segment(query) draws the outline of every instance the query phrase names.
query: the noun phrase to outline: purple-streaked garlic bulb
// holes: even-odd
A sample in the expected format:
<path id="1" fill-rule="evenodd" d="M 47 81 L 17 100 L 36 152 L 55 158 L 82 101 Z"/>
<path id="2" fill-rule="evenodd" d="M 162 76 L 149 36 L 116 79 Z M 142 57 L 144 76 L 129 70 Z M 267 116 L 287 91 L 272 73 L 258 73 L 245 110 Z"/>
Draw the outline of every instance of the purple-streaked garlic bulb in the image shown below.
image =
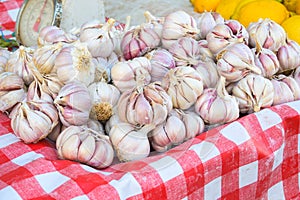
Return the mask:
<path id="1" fill-rule="evenodd" d="M 248 34 L 249 32 L 249 46 L 252 47 L 256 47 L 256 44 L 259 44 L 262 48 L 266 48 L 271 50 L 275 52 L 283 45 L 284 45 L 287 37 L 286 33 L 282 26 L 281 26 L 272 20 L 267 18 L 265 19 L 260 19 L 256 22 L 250 23 L 250 24 L 247 28 Z"/>
<path id="2" fill-rule="evenodd" d="M 83 163 L 96 168 L 100 169 L 108 167 L 112 164 L 114 155 L 114 151 L 111 143 L 109 137 L 100 132 L 95 131 L 85 126 L 69 126 L 61 132 L 56 141 L 56 146 L 59 159 L 66 159 L 74 161 Z"/>
<path id="3" fill-rule="evenodd" d="M 54 73 L 56 72 L 58 77 L 61 82 L 65 84 L 70 82 L 77 81 L 81 82 L 87 86 L 94 81 L 95 71 L 95 67 L 92 63 L 92 56 L 88 49 L 86 43 L 76 42 L 71 45 L 65 46 L 59 53 L 56 57 L 54 69 Z"/>
<path id="4" fill-rule="evenodd" d="M 252 48 L 253 56 L 254 54 L 254 62 L 256 66 L 260 68 L 261 72 L 262 72 L 261 75 L 267 78 L 271 78 L 273 75 L 277 73 L 280 67 L 280 64 L 278 59 L 275 53 L 269 49 L 263 48 L 260 47 L 259 44 L 255 47 L 257 48 Z"/>
<path id="5" fill-rule="evenodd" d="M 164 48 L 169 49 L 172 44 L 177 41 L 177 39 L 184 37 L 191 37 L 196 39 L 198 36 L 199 30 L 197 27 L 197 23 L 194 17 L 193 17 L 184 11 L 180 10 L 178 11 L 172 12 L 165 17 L 165 21 L 163 26 L 162 37 L 162 44 Z"/>
<path id="6" fill-rule="evenodd" d="M 248 45 L 249 34 L 248 33 L 246 29 L 241 23 L 236 20 L 227 20 L 223 23 L 222 23 L 215 25 L 211 31 L 207 34 L 206 39 L 208 43 L 208 47 L 214 55 L 216 55 L 223 50 L 228 46 L 232 44 L 238 43 L 242 43 Z"/>
<path id="7" fill-rule="evenodd" d="M 224 19 L 219 13 L 210 11 L 206 11 L 201 13 L 200 12 L 199 16 L 195 17 L 197 24 L 198 29 L 200 30 L 199 37 L 201 39 L 206 39 L 207 34 L 218 24 L 222 24 L 226 21 Z"/>
<path id="8" fill-rule="evenodd" d="M 251 72 L 253 72 L 257 74 L 261 74 L 261 72 L 260 68 L 256 66 L 254 60 L 254 56 L 251 50 L 246 44 L 242 43 L 236 43 L 229 46 L 219 53 L 217 57 L 217 68 L 220 75 L 226 78 L 226 82 L 229 83 L 238 81 L 244 77 Z"/>
<path id="9" fill-rule="evenodd" d="M 20 103 L 15 106 L 10 114 L 11 122 L 11 126 L 13 130 L 15 135 L 19 138 L 25 143 L 35 143 L 43 139 L 49 135 L 52 131 L 59 121 L 57 110 L 53 104 L 42 100 L 38 101 L 24 101 Z"/>
<path id="10" fill-rule="evenodd" d="M 115 43 L 114 38 L 115 40 L 114 31 L 114 26 L 115 20 L 111 18 L 109 18 L 105 24 L 98 23 L 94 21 L 83 24 L 80 30 L 80 36 L 79 38 L 81 42 L 83 42 L 87 43 L 87 45 L 88 49 L 93 57 L 102 57 L 104 58 L 109 57 L 114 50 L 115 46 L 114 47 Z"/>
<path id="11" fill-rule="evenodd" d="M 160 45 L 160 41 L 161 41 L 159 36 L 155 31 L 152 25 L 151 24 L 143 23 L 143 24 L 136 26 L 133 27 L 126 32 L 123 37 L 121 43 L 121 50 L 123 54 L 123 56 L 126 60 L 130 60 L 134 58 L 139 57 L 156 48 Z"/>
<path id="12" fill-rule="evenodd" d="M 159 82 L 153 82 L 143 87 L 139 87 L 133 90 L 128 90 L 122 93 L 118 102 L 118 114 L 121 121 L 131 123 L 129 124 L 137 125 L 154 124 L 156 125 L 162 123 L 166 118 L 168 114 L 172 108 L 172 102 L 171 98 L 161 86 Z"/>
<path id="13" fill-rule="evenodd" d="M 234 121 L 239 117 L 239 107 L 238 102 L 235 97 L 229 95 L 225 88 L 225 78 L 221 76 L 216 88 L 209 88 L 204 90 L 203 93 L 197 100 L 194 107 L 196 113 L 200 115 L 203 120 L 208 124 L 213 125 L 218 124 L 222 124 Z"/>
<path id="14" fill-rule="evenodd" d="M 285 71 L 292 70 L 300 66 L 300 45 L 295 41 L 291 40 L 287 40 L 285 44 L 280 47 L 279 48 L 277 52 L 277 57 L 279 61 L 280 65 L 280 67 L 279 72 L 283 72 Z"/>
<path id="15" fill-rule="evenodd" d="M 149 60 L 145 57 L 138 57 L 131 60 L 125 61 L 121 61 L 117 63 L 112 67 L 111 72 L 111 76 L 113 84 L 122 92 L 132 89 L 139 85 L 145 85 L 150 83 L 151 79 L 151 74 L 150 76 L 151 68 L 151 64 Z"/>
<path id="16" fill-rule="evenodd" d="M 199 50 L 201 57 L 200 59 L 204 61 L 210 59 L 214 61 L 216 61 L 216 57 L 215 56 L 211 51 L 208 46 L 208 43 L 206 39 L 203 39 L 198 41 L 199 49 Z"/>
<path id="17" fill-rule="evenodd" d="M 6 65 L 6 71 L 15 73 L 23 79 L 26 86 L 28 86 L 34 79 L 34 77 L 30 69 L 30 66 L 28 65 L 32 64 L 32 58 L 34 51 L 32 48 L 23 46 L 20 46 L 17 50 L 12 53 L 9 58 Z"/>
<path id="18" fill-rule="evenodd" d="M 204 89 L 208 88 L 212 88 L 216 87 L 217 83 L 218 82 L 220 77 L 217 68 L 216 63 L 209 59 L 206 61 L 199 60 L 198 64 L 193 67 L 200 75 L 203 82 L 203 85 Z"/>
<path id="19" fill-rule="evenodd" d="M 92 101 L 87 87 L 83 84 L 79 82 L 71 82 L 64 85 L 59 92 L 57 96 L 54 100 L 54 103 L 56 107 L 59 112 L 59 117 L 64 126 L 78 125 L 83 125 L 87 123 L 92 105 Z"/>
<path id="20" fill-rule="evenodd" d="M 11 52 L 9 51 L 5 48 L 0 48 L 0 73 L 4 72 L 6 67 L 6 64 L 10 56 Z"/>
<path id="21" fill-rule="evenodd" d="M 4 112 L 12 108 L 18 103 L 22 101 L 26 97 L 25 88 L 24 82 L 23 79 L 16 74 L 11 72 L 3 72 L 1 73 L 0 74 L 0 112 Z"/>
<path id="22" fill-rule="evenodd" d="M 77 37 L 74 35 L 70 33 L 66 33 L 65 31 L 60 28 L 56 26 L 47 26 L 43 28 L 39 32 L 37 41 L 39 47 L 40 46 L 41 46 L 49 44 L 53 44 L 58 42 L 71 43 L 77 40 Z"/>
<path id="23" fill-rule="evenodd" d="M 161 81 L 165 74 L 171 69 L 176 67 L 176 63 L 174 58 L 172 54 L 168 51 L 164 49 L 160 48 L 161 49 L 157 49 L 153 50 L 145 55 L 150 61 L 151 65 L 151 69 L 152 68 L 150 72 L 151 78 L 151 82 L 157 81 Z"/>
<path id="24" fill-rule="evenodd" d="M 159 37 L 160 39 L 162 36 L 163 26 L 165 18 L 163 17 L 157 17 L 153 15 L 149 11 L 145 11 L 144 14 L 146 21 L 146 23 L 148 23 L 152 25 L 154 30 L 157 34 Z"/>
<path id="25" fill-rule="evenodd" d="M 198 97 L 202 94 L 203 90 L 203 82 L 201 76 L 196 70 L 191 67 L 178 67 L 174 68 L 169 70 L 169 71 L 164 77 L 162 81 L 162 86 L 166 91 L 168 94 L 172 99 L 173 107 L 185 110 L 191 107 L 196 101 Z"/>
<path id="26" fill-rule="evenodd" d="M 64 85 L 59 79 L 57 76 L 57 74 L 51 73 L 52 74 L 47 74 L 42 76 L 42 79 L 40 79 L 42 89 L 47 93 L 54 99 L 55 99 L 58 94 L 58 93 L 63 86 Z"/>
<path id="27" fill-rule="evenodd" d="M 281 74 L 277 77 L 272 79 L 271 81 L 273 85 L 274 89 L 274 96 L 273 105 L 278 105 L 280 104 L 298 100 L 300 100 L 300 87 L 296 80 L 292 77 L 289 77 L 282 74 Z"/>
<path id="28" fill-rule="evenodd" d="M 259 75 L 254 74 L 250 74 L 245 77 L 239 81 L 237 83 L 233 88 L 232 91 L 232 95 L 238 100 L 239 104 L 239 108 L 241 113 L 250 113 L 257 112 L 264 108 L 271 107 L 273 103 L 274 95 L 274 89 L 272 84 L 270 80 Z"/>
<path id="29" fill-rule="evenodd" d="M 53 99 L 51 95 L 45 91 L 40 82 L 36 79 L 28 86 L 27 96 L 26 96 L 28 101 L 43 101 L 51 103 L 53 103 Z"/>

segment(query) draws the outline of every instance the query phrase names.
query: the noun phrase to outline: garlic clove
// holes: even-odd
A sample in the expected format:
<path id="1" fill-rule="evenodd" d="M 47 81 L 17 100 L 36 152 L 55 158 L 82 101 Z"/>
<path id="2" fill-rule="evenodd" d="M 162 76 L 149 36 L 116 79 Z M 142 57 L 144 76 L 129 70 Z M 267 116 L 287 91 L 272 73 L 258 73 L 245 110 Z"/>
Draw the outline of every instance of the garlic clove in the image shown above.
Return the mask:
<path id="1" fill-rule="evenodd" d="M 81 139 L 81 143 L 78 149 L 78 160 L 85 163 L 87 162 L 93 157 L 95 149 L 96 149 L 95 140 L 93 136 L 91 135 L 87 135 L 85 139 Z"/>
<path id="2" fill-rule="evenodd" d="M 73 134 L 64 142 L 61 148 L 61 150 L 63 158 L 76 161 L 78 160 L 78 147 L 80 144 L 80 139 L 78 135 L 77 134 Z"/>

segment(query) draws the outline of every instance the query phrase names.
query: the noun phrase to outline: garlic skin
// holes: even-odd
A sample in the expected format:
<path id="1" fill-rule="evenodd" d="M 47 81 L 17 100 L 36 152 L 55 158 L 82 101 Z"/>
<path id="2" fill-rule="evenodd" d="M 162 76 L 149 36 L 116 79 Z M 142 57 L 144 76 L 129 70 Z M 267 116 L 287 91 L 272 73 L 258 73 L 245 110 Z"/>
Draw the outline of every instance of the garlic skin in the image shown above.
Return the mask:
<path id="1" fill-rule="evenodd" d="M 196 113 L 200 115 L 204 122 L 210 125 L 218 124 L 222 124 L 234 121 L 239 117 L 239 107 L 238 102 L 235 97 L 229 95 L 225 88 L 225 78 L 221 76 L 216 88 L 209 88 L 204 90 L 203 93 L 197 100 L 194 107 Z"/>
<path id="2" fill-rule="evenodd" d="M 51 103 L 53 103 L 53 99 L 51 95 L 44 91 L 44 88 L 43 90 L 42 86 L 39 81 L 35 80 L 29 85 L 27 92 L 27 100 L 32 101 L 41 101 L 39 100 L 45 101 Z"/>
<path id="3" fill-rule="evenodd" d="M 102 123 L 100 121 L 96 120 L 89 118 L 91 119 L 88 119 L 86 126 L 91 129 L 99 133 L 100 134 L 105 135 L 105 132 L 104 127 Z"/>
<path id="4" fill-rule="evenodd" d="M 300 87 L 300 66 L 296 68 L 290 76 L 294 78 L 294 79 L 298 84 Z"/>
<path id="5" fill-rule="evenodd" d="M 22 101 L 26 96 L 26 94 L 24 88 L 25 88 L 23 79 L 16 74 L 11 72 L 3 72 L 1 73 L 0 74 L 0 111 L 2 112 L 6 111 L 10 109 L 18 103 Z"/>
<path id="6" fill-rule="evenodd" d="M 45 74 L 49 74 L 53 69 L 55 64 L 55 60 L 57 56 L 64 46 L 65 45 L 61 42 L 57 42 L 59 43 L 45 45 L 36 49 L 33 54 L 32 59 L 33 62 L 35 67 L 39 70 L 40 73 Z"/>
<path id="7" fill-rule="evenodd" d="M 118 102 L 118 114 L 121 121 L 126 122 L 132 124 L 136 126 L 140 126 L 148 124 L 154 124 L 156 125 L 162 123 L 166 118 L 168 114 L 172 108 L 172 100 L 170 97 L 162 87 L 159 82 L 153 82 L 143 87 L 139 87 L 133 90 L 129 90 L 122 93 Z"/>
<path id="8" fill-rule="evenodd" d="M 160 48 L 152 51 L 146 54 L 145 57 L 149 59 L 151 64 L 151 68 L 152 68 L 150 72 L 151 78 L 151 82 L 160 81 L 161 81 L 164 76 L 169 70 L 170 69 L 175 68 L 176 66 L 175 60 L 172 54 L 168 51 L 164 49 Z"/>
<path id="9" fill-rule="evenodd" d="M 232 95 L 238 100 L 239 104 L 239 108 L 241 113 L 250 113 L 257 112 L 264 108 L 271 107 L 273 103 L 274 95 L 274 89 L 272 84 L 270 80 L 263 77 L 259 75 L 251 74 L 249 74 L 238 82 L 237 83 L 233 88 L 232 91 Z"/>
<path id="10" fill-rule="evenodd" d="M 60 90 L 63 86 L 64 85 L 59 79 L 57 76 L 57 74 L 51 73 L 52 74 L 47 74 L 42 76 L 42 79 L 40 79 L 41 84 L 41 88 L 47 93 L 54 99 L 56 98 Z"/>
<path id="11" fill-rule="evenodd" d="M 244 77 L 251 72 L 253 72 L 257 74 L 261 74 L 261 72 L 260 68 L 256 66 L 254 60 L 254 56 L 251 50 L 248 46 L 243 43 L 236 43 L 229 46 L 219 53 L 217 57 L 217 68 L 220 75 L 226 78 L 227 83 L 235 82 L 240 80 Z"/>
<path id="12" fill-rule="evenodd" d="M 299 58 L 300 52 L 300 46 L 297 42 L 288 39 L 285 44 L 280 47 L 279 48 L 277 52 L 277 57 L 279 61 L 280 65 L 279 73 L 280 72 L 284 72 L 285 71 L 292 70 L 300 66 L 300 56 Z"/>
<path id="13" fill-rule="evenodd" d="M 134 58 L 139 57 L 159 46 L 161 41 L 159 36 L 154 30 L 152 25 L 150 24 L 144 23 L 133 27 L 127 31 L 125 33 L 121 41 L 121 50 L 123 54 L 123 57 L 127 60 L 131 60 Z"/>
<path id="14" fill-rule="evenodd" d="M 181 116 L 181 120 L 182 120 L 185 126 L 186 132 L 185 140 L 188 140 L 195 137 L 201 133 L 204 132 L 205 126 L 204 120 L 197 114 L 193 111 L 181 111 L 179 115 Z"/>
<path id="15" fill-rule="evenodd" d="M 28 86 L 34 79 L 34 78 L 29 66 L 31 63 L 34 50 L 32 48 L 26 47 L 21 45 L 18 49 L 11 54 L 7 62 L 5 71 L 10 72 L 16 73 L 18 75 L 23 78 L 25 85 Z"/>
<path id="16" fill-rule="evenodd" d="M 67 33 L 60 28 L 56 26 L 44 26 L 39 32 L 37 42 L 39 47 L 40 46 L 58 43 L 58 42 L 71 43 L 77 40 L 77 37 L 74 35 L 70 33 Z"/>
<path id="17" fill-rule="evenodd" d="M 197 38 L 200 31 L 197 27 L 197 23 L 194 17 L 193 17 L 184 11 L 180 10 L 178 11 L 172 12 L 165 17 L 165 20 L 163 25 L 162 38 L 162 44 L 165 49 L 169 49 L 172 44 L 177 41 L 177 39 L 184 37 L 191 37 L 196 39 Z"/>
<path id="18" fill-rule="evenodd" d="M 104 82 L 93 82 L 88 88 L 89 93 L 91 97 L 92 103 L 92 107 L 90 113 L 90 118 L 101 121 L 105 121 L 109 119 L 112 115 L 113 113 L 113 109 L 117 104 L 120 97 L 120 92 L 117 88 L 117 87 L 111 84 Z"/>
<path id="19" fill-rule="evenodd" d="M 174 109 L 175 108 L 177 108 L 185 110 L 191 107 L 196 101 L 198 97 L 202 94 L 203 90 L 203 82 L 200 75 L 196 70 L 191 67 L 178 67 L 174 68 L 169 70 L 169 71 L 164 77 L 162 81 L 162 87 L 166 90 L 167 94 L 171 97 Z"/>
<path id="20" fill-rule="evenodd" d="M 281 26 L 272 20 L 265 18 L 267 19 L 260 19 L 256 22 L 251 23 L 247 28 L 247 30 L 249 34 L 249 46 L 251 47 L 255 47 L 258 43 L 262 48 L 271 49 L 269 50 L 276 52 L 283 44 L 284 46 L 287 37 L 286 33 L 282 26 Z"/>
<path id="21" fill-rule="evenodd" d="M 114 157 L 114 153 L 109 137 L 101 133 L 95 131 L 85 126 L 68 126 L 65 130 L 61 132 L 56 141 L 56 146 L 58 155 L 60 159 L 66 159 L 83 163 L 96 168 L 101 169 L 105 168 L 111 165 Z"/>
<path id="22" fill-rule="evenodd" d="M 102 24 L 97 20 L 95 20 L 91 22 L 87 22 L 81 26 L 80 31 L 80 38 L 79 36 L 80 41 L 86 43 L 88 48 L 88 49 L 93 57 L 102 57 L 104 58 L 109 57 L 114 50 L 114 37 L 113 28 L 115 21 L 113 18 L 109 18 L 106 23 Z"/>
<path id="23" fill-rule="evenodd" d="M 94 81 L 95 71 L 95 67 L 92 63 L 92 56 L 89 51 L 85 43 L 78 42 L 64 47 L 57 56 L 55 62 L 54 70 L 52 72 L 56 72 L 59 79 L 64 84 L 75 81 L 79 81 L 83 83 L 87 86 Z"/>
<path id="24" fill-rule="evenodd" d="M 114 65 L 111 70 L 111 76 L 113 84 L 122 92 L 133 89 L 138 86 L 141 85 L 145 85 L 150 83 L 151 79 L 150 70 L 151 72 L 151 64 L 149 60 L 145 57 L 137 57 L 132 60 L 126 61 L 121 61 Z"/>
<path id="25" fill-rule="evenodd" d="M 215 62 L 209 59 L 205 60 L 207 61 L 201 61 L 203 60 L 198 61 L 198 64 L 193 67 L 199 74 L 200 75 L 203 82 L 203 87 L 204 89 L 209 88 L 215 88 L 220 77 L 219 73 L 217 69 L 217 66 Z"/>
<path id="26" fill-rule="evenodd" d="M 121 120 L 120 120 L 117 112 L 113 112 L 115 113 L 109 118 L 110 119 L 106 121 L 105 124 L 104 129 L 105 127 L 105 133 L 108 134 L 109 134 L 110 131 L 113 126 L 119 123 L 121 123 Z"/>
<path id="27" fill-rule="evenodd" d="M 57 96 L 54 100 L 54 104 L 56 107 L 58 111 L 59 115 L 59 117 L 63 125 L 65 126 L 78 125 L 76 126 L 84 125 L 86 124 L 89 118 L 89 114 L 92 106 L 92 103 L 90 95 L 88 91 L 88 88 L 83 84 L 79 82 L 71 82 L 64 85 L 59 92 Z"/>
<path id="28" fill-rule="evenodd" d="M 205 11 L 201 13 L 196 17 L 195 17 L 197 24 L 198 29 L 200 30 L 199 37 L 201 39 L 206 39 L 207 34 L 218 24 L 221 24 L 225 22 L 225 20 L 219 13 L 210 11 Z"/>
<path id="29" fill-rule="evenodd" d="M 47 136 L 47 138 L 54 142 L 56 142 L 57 138 L 63 130 L 63 128 L 64 128 L 62 124 L 58 119 L 58 123 L 57 124 L 53 129 Z"/>
<path id="30" fill-rule="evenodd" d="M 216 62 L 216 58 L 215 56 L 211 51 L 208 46 L 208 43 L 206 39 L 203 39 L 198 41 L 199 48 L 200 60 L 204 61 L 209 60 L 211 60 Z"/>
<path id="31" fill-rule="evenodd" d="M 150 145 L 149 140 L 147 135 L 155 126 L 152 124 L 146 125 L 141 128 L 142 129 L 137 129 L 131 124 L 126 123 L 122 122 L 117 124 L 112 127 L 109 133 L 109 136 L 114 149 L 118 158 L 121 162 L 126 162 L 130 161 L 139 160 L 148 157 L 150 153 Z"/>
<path id="32" fill-rule="evenodd" d="M 144 14 L 146 21 L 146 23 L 148 23 L 152 25 L 153 29 L 157 34 L 160 37 L 158 38 L 162 38 L 163 25 L 165 20 L 165 18 L 163 17 L 157 17 L 153 15 L 149 11 L 145 11 Z"/>
<path id="33" fill-rule="evenodd" d="M 20 103 L 14 107 L 10 115 L 11 119 L 11 126 L 13 130 L 15 135 L 19 138 L 25 143 L 35 143 L 47 137 L 58 123 L 58 114 L 56 109 L 54 105 L 45 101 L 42 100 L 38 101 L 25 101 Z"/>
<path id="34" fill-rule="evenodd" d="M 211 31 L 207 33 L 206 39 L 208 43 L 208 47 L 214 55 L 216 55 L 223 50 L 228 46 L 232 44 L 238 43 L 242 43 L 246 45 L 248 45 L 249 35 L 246 29 L 241 23 L 236 20 L 227 20 L 223 23 L 220 23 L 215 25 Z"/>
<path id="35" fill-rule="evenodd" d="M 4 72 L 6 67 L 6 64 L 10 56 L 11 52 L 6 49 L 7 48 L 1 48 L 0 46 L 0 73 Z"/>

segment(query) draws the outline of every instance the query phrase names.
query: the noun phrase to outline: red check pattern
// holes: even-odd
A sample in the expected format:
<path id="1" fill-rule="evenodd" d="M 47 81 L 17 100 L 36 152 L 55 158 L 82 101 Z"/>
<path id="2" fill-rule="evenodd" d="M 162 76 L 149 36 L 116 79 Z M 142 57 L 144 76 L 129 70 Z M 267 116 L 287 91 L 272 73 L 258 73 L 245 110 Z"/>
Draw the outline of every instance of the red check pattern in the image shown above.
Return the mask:
<path id="1" fill-rule="evenodd" d="M 0 199 L 173 199 L 248 199 L 288 199 L 300 199 L 300 119 L 300 100 L 286 104 L 275 106 L 241 118 L 231 123 L 210 130 L 162 154 L 154 155 L 142 160 L 124 163 L 115 163 L 105 170 L 97 170 L 86 165 L 66 160 L 58 160 L 54 144 L 49 141 L 45 140 L 36 144 L 25 144 L 15 137 L 10 126 L 10 119 L 4 114 L 0 114 Z"/>

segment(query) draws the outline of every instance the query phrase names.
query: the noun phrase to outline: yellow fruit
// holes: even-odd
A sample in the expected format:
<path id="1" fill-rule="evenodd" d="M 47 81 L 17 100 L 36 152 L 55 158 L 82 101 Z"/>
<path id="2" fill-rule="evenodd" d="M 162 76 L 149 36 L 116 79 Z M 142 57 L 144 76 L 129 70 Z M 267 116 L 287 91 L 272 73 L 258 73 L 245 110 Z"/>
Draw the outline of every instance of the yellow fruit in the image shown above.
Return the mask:
<path id="1" fill-rule="evenodd" d="M 295 9 L 296 14 L 300 15 L 300 0 L 298 0 L 296 4 Z"/>
<path id="2" fill-rule="evenodd" d="M 196 0 L 190 0 L 191 4 L 194 5 L 194 1 Z"/>
<path id="3" fill-rule="evenodd" d="M 285 20 L 281 25 L 283 27 L 287 34 L 288 38 L 293 40 L 300 44 L 300 15 L 295 15 Z"/>
<path id="4" fill-rule="evenodd" d="M 242 0 L 221 0 L 216 9 L 216 12 L 220 13 L 222 17 L 228 20 L 229 19 L 230 19 L 234 12 L 236 7 L 240 2 Z"/>
<path id="5" fill-rule="evenodd" d="M 288 10 L 294 12 L 295 12 L 295 8 L 296 6 L 297 0 L 284 0 L 283 3 Z"/>
<path id="6" fill-rule="evenodd" d="M 255 1 L 257 0 L 240 0 L 238 4 L 237 4 L 233 13 L 231 17 L 231 19 L 237 19 L 239 16 L 240 9 L 245 5 L 251 2 Z"/>
<path id="7" fill-rule="evenodd" d="M 238 20 L 241 23 L 246 27 L 252 22 L 256 22 L 257 21 L 261 18 L 268 18 L 274 21 L 279 24 L 280 24 L 289 17 L 289 13 L 285 6 L 277 1 L 271 0 L 256 0 L 248 3 L 241 7 L 240 9 L 235 15 L 234 19 Z"/>
<path id="8" fill-rule="evenodd" d="M 215 11 L 217 7 L 221 0 L 194 0 L 193 3 L 194 7 L 194 11 L 197 12 L 201 13 L 205 11 Z"/>

